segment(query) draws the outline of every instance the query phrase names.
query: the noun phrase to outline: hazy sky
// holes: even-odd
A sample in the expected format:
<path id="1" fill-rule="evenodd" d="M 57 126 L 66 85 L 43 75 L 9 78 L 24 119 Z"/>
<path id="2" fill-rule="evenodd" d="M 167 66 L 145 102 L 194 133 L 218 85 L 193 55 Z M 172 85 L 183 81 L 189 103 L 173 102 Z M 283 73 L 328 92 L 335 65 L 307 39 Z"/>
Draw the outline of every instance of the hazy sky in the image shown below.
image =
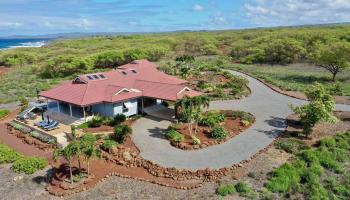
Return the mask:
<path id="1" fill-rule="evenodd" d="M 183 30 L 199 30 L 230 29 L 287 25 L 294 25 L 323 23 L 350 22 L 350 0 L 0 0 L 0 36 L 18 34 L 32 35 L 52 33 L 75 32 L 149 32 Z"/>

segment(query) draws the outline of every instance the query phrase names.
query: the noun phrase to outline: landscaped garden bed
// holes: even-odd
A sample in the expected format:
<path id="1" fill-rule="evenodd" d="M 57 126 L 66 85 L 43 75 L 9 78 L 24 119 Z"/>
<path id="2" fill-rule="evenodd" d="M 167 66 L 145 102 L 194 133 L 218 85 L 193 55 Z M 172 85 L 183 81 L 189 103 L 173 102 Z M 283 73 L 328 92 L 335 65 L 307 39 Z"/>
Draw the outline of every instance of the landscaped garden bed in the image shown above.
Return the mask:
<path id="1" fill-rule="evenodd" d="M 211 111 L 203 113 L 198 122 L 198 125 L 192 126 L 192 132 L 189 123 L 179 122 L 181 123 L 172 124 L 168 129 L 166 136 L 168 140 L 169 138 L 171 144 L 176 147 L 184 150 L 188 150 L 199 149 L 218 144 L 222 143 L 232 138 L 251 126 L 255 119 L 252 114 L 240 111 L 234 111 L 223 110 L 219 111 Z"/>
<path id="2" fill-rule="evenodd" d="M 56 142 L 54 138 L 43 134 L 44 133 L 39 132 L 21 124 L 14 122 L 10 122 L 7 124 L 8 132 L 9 134 L 13 134 L 14 135 L 25 143 L 30 144 L 28 145 L 33 145 L 38 148 L 45 151 L 49 151 L 55 148 L 56 146 Z"/>

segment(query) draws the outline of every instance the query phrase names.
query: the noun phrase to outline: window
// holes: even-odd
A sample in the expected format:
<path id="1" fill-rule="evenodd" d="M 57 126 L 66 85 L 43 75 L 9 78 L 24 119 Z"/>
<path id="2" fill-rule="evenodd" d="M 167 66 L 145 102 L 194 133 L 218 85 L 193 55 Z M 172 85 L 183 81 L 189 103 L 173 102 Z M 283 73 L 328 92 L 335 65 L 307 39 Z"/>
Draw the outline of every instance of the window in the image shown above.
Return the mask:
<path id="1" fill-rule="evenodd" d="M 125 113 L 129 111 L 130 110 L 128 109 L 133 107 L 132 103 L 128 102 L 124 102 L 123 105 L 123 113 Z"/>

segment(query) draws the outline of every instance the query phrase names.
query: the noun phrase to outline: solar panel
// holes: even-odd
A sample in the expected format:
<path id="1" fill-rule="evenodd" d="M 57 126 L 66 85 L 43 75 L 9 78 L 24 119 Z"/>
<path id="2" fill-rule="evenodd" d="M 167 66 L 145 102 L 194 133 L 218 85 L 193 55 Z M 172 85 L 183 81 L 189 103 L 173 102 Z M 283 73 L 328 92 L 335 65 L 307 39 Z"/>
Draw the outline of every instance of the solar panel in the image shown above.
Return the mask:
<path id="1" fill-rule="evenodd" d="M 88 76 L 86 77 L 90 80 L 93 80 L 93 77 L 92 76 Z"/>
<path id="2" fill-rule="evenodd" d="M 127 75 L 127 74 L 125 71 L 121 71 L 121 72 L 123 75 Z"/>
<path id="3" fill-rule="evenodd" d="M 102 74 L 99 74 L 100 79 L 101 78 L 105 78 L 106 77 Z"/>
<path id="4" fill-rule="evenodd" d="M 136 74 L 138 72 L 136 70 L 132 69 L 131 71 Z"/>
<path id="5" fill-rule="evenodd" d="M 99 79 L 99 77 L 95 74 L 92 76 L 96 79 Z"/>

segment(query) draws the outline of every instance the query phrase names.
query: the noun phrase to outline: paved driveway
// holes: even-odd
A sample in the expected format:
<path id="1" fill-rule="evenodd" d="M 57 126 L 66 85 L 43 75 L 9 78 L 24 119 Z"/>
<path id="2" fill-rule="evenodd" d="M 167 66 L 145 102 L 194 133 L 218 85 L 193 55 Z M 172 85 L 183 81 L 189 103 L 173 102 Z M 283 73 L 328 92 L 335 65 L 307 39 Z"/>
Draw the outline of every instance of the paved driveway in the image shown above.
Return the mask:
<path id="1" fill-rule="evenodd" d="M 300 105 L 306 102 L 304 101 L 289 97 L 275 92 L 257 80 L 253 78 L 240 73 L 231 71 L 234 75 L 240 75 L 246 77 L 249 81 L 249 86 L 253 93 L 247 98 L 240 100 L 214 101 L 210 105 L 210 109 L 242 110 L 252 113 L 256 118 L 254 125 L 237 136 L 222 144 L 213 146 L 198 150 L 188 151 L 181 150 L 171 146 L 168 141 L 164 138 L 164 130 L 169 126 L 170 122 L 153 118 L 143 118 L 137 121 L 133 126 L 133 139 L 136 145 L 140 150 L 143 158 L 153 161 L 165 167 L 172 167 L 195 170 L 209 168 L 216 169 L 231 166 L 249 158 L 268 145 L 286 128 L 285 118 L 292 113 L 287 104 Z M 350 111 L 350 105 L 337 105 L 337 110 Z"/>

